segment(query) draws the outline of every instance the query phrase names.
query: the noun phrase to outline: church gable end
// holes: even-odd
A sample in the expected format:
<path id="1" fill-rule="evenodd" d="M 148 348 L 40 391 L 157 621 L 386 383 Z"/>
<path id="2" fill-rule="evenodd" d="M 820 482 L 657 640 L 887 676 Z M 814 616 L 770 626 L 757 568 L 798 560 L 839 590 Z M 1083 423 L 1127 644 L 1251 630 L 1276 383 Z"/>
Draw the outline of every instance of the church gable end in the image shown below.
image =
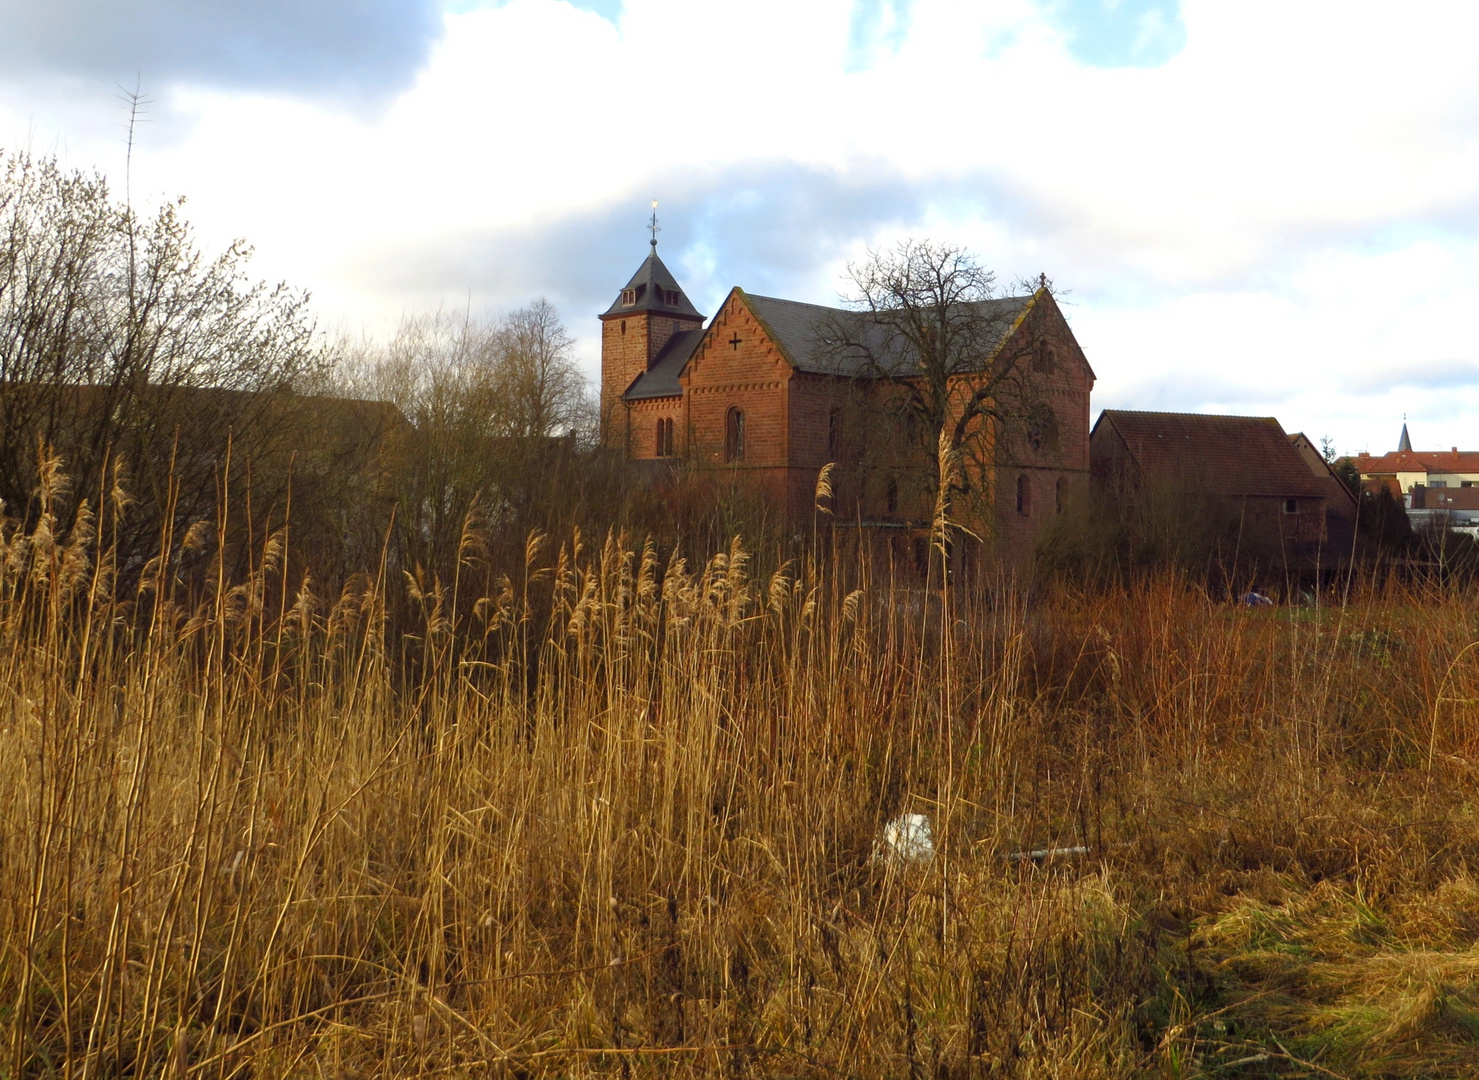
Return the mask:
<path id="1" fill-rule="evenodd" d="M 1096 377 L 1056 303 L 1048 293 L 1041 290 L 1002 348 L 1016 354 L 1015 382 L 1025 389 L 1028 400 L 1021 403 L 1024 419 L 1017 424 L 1008 442 L 1012 456 L 1024 465 L 1050 469 L 1088 470 L 1089 462 L 1090 395 Z M 1032 406 L 1045 410 L 1042 422 L 1034 423 L 1029 414 L 1036 411 Z"/>
<path id="2" fill-rule="evenodd" d="M 749 467 L 785 467 L 788 455 L 786 432 L 786 387 L 792 373 L 791 365 L 750 307 L 744 292 L 736 287 L 721 306 L 682 376 L 688 413 L 692 454 L 705 463 Z"/>

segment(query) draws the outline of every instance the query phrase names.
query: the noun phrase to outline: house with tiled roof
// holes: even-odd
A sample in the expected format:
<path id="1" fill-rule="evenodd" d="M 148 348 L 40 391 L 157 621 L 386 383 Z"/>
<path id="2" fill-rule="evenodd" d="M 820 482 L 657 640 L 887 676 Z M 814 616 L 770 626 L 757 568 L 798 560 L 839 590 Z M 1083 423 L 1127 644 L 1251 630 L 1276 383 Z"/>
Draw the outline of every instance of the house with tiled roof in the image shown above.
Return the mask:
<path id="1" fill-rule="evenodd" d="M 1479 488 L 1479 451 L 1462 451 L 1455 447 L 1441 451 L 1413 451 L 1405 423 L 1398 450 L 1382 455 L 1358 454 L 1354 460 L 1364 484 L 1374 487 L 1382 486 L 1398 497 L 1410 495 L 1415 485 L 1433 489 Z"/>
<path id="2" fill-rule="evenodd" d="M 1354 461 L 1366 490 L 1385 490 L 1403 502 L 1414 525 L 1442 525 L 1479 535 L 1479 451 L 1463 451 L 1454 446 L 1445 451 L 1414 451 L 1405 422 L 1397 450 L 1383 455 L 1358 454 Z"/>
<path id="3" fill-rule="evenodd" d="M 1090 437 L 1092 471 L 1096 482 L 1123 493 L 1153 493 L 1184 506 L 1189 516 L 1220 514 L 1243 539 L 1301 558 L 1328 552 L 1331 559 L 1340 556 L 1351 540 L 1344 524 L 1350 495 L 1328 469 L 1317 471 L 1275 418 L 1106 410 L 1097 419 Z"/>
<path id="4" fill-rule="evenodd" d="M 919 372 L 907 354 L 888 360 L 884 350 L 839 348 L 840 338 L 867 342 L 877 329 L 870 314 L 731 290 L 712 319 L 705 320 L 658 256 L 654 239 L 651 253 L 602 315 L 602 440 L 632 460 L 658 466 L 671 462 L 761 492 L 793 522 L 811 521 L 819 471 L 832 464 L 830 519 L 839 526 L 898 533 L 917 543 L 928 532 L 934 503 L 928 492 L 936 466 L 932 444 L 916 454 L 909 445 L 929 442 L 899 428 L 902 411 L 886 405 Z M 1032 420 L 1003 420 L 1028 411 L 1001 409 L 973 435 L 985 452 L 964 465 L 961 486 L 979 496 L 969 530 L 990 545 L 999 563 L 1024 564 L 1043 530 L 1087 482 L 1089 399 L 1095 376 L 1048 288 L 1028 294 L 983 301 L 970 310 L 982 333 L 980 366 L 950 377 L 964 387 L 1002 357 L 1023 358 L 1018 375 L 1008 383 L 1033 400 Z"/>

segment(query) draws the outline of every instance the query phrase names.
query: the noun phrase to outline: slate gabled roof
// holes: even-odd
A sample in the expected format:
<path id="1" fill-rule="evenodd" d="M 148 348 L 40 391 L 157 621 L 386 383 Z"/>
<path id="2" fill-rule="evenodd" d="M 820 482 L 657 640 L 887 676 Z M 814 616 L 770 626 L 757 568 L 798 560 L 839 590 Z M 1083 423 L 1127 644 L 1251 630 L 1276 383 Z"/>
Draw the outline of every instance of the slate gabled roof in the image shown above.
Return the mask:
<path id="1" fill-rule="evenodd" d="M 886 336 L 867 313 L 744 293 L 735 289 L 792 366 L 800 372 L 848 377 L 875 377 L 888 371 Z M 669 341 L 649 369 L 636 378 L 623 396 L 629 401 L 681 395 L 680 376 L 707 331 L 696 329 L 677 333 Z M 1002 344 L 1035 299 L 1031 295 L 998 298 L 979 303 L 989 322 L 990 332 L 1000 334 L 988 343 L 992 351 Z M 871 358 L 841 347 L 834 337 L 840 327 L 855 339 L 869 343 L 874 354 Z M 665 310 L 658 307 L 646 308 L 640 295 L 636 304 L 624 308 L 618 303 L 602 317 L 644 310 Z M 636 282 L 655 263 L 654 274 L 668 274 L 654 253 L 632 281 Z M 897 375 L 912 373 L 901 364 Z M 662 285 L 660 277 L 652 278 L 661 288 L 676 287 Z"/>
<path id="2" fill-rule="evenodd" d="M 683 292 L 676 280 L 660 259 L 655 248 L 641 265 L 611 306 L 601 318 L 650 312 L 702 318 Z M 633 304 L 622 304 L 622 298 L 629 291 L 636 293 Z M 668 295 L 676 292 L 676 303 L 669 302 Z"/>
<path id="3" fill-rule="evenodd" d="M 1102 411 L 1094 430 L 1107 423 L 1120 437 L 1144 480 L 1167 484 L 1178 492 L 1210 495 L 1291 497 L 1326 495 L 1326 491 L 1275 418 L 1110 410 Z"/>
<path id="4" fill-rule="evenodd" d="M 703 328 L 677 332 L 666 343 L 652 366 L 638 376 L 623 395 L 628 400 L 640 400 L 681 395 L 682 390 L 679 377 L 705 333 Z"/>
<path id="5" fill-rule="evenodd" d="M 748 294 L 744 294 L 749 307 L 797 371 L 849 377 L 880 374 L 877 356 L 886 351 L 887 343 L 881 330 L 870 332 L 868 313 Z M 979 304 L 991 322 L 993 331 L 999 325 L 1000 335 L 991 345 L 993 350 L 1004 341 L 1033 300 L 1033 296 L 1016 296 L 983 301 Z M 842 349 L 833 337 L 838 328 L 845 329 L 870 345 L 876 358 L 868 358 L 855 351 Z M 896 374 L 910 374 L 901 368 Z"/>

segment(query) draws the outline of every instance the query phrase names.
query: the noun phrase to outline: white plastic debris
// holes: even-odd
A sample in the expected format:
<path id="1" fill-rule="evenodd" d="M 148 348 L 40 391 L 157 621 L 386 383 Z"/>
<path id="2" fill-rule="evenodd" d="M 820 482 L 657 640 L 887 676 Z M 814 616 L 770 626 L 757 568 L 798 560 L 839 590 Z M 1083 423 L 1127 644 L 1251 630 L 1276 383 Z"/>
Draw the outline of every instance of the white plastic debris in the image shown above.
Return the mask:
<path id="1" fill-rule="evenodd" d="M 887 823 L 884 829 L 879 854 L 887 860 L 913 864 L 923 864 L 931 861 L 935 853 L 930 822 L 925 814 L 902 814 Z"/>
<path id="2" fill-rule="evenodd" d="M 1026 861 L 1039 862 L 1059 858 L 1083 856 L 1089 854 L 1089 848 L 1084 846 L 1036 849 L 1009 853 L 1004 857 L 1009 861 Z"/>

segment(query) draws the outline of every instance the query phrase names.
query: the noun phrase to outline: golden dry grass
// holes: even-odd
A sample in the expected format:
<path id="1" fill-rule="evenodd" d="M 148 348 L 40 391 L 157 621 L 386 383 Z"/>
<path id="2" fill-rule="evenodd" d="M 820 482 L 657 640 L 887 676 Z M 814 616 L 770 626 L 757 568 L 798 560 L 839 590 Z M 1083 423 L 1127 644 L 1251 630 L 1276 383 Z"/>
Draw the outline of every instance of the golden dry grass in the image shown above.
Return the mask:
<path id="1" fill-rule="evenodd" d="M 468 534 L 458 582 L 362 576 L 335 597 L 314 598 L 292 569 L 290 536 L 269 538 L 246 581 L 224 581 L 214 530 L 203 528 L 145 569 L 139 589 L 115 590 L 105 521 L 56 538 L 45 514 L 29 533 L 6 528 L 0 558 L 0 1009 L 4 1076 L 789 1076 L 793 1077 L 1470 1076 L 1479 1064 L 1476 776 L 1479 596 L 1370 587 L 1340 607 L 1252 612 L 1219 605 L 1173 577 L 1106 595 L 980 586 L 941 598 L 838 559 L 753 575 L 740 543 L 700 568 L 660 560 L 649 546 L 530 542 L 525 567 L 505 578 L 480 565 L 478 536 Z M 930 816 L 938 856 L 922 866 L 879 856 L 882 825 L 904 811 Z M 1089 854 L 1013 860 L 1023 850 L 1080 847 Z"/>

